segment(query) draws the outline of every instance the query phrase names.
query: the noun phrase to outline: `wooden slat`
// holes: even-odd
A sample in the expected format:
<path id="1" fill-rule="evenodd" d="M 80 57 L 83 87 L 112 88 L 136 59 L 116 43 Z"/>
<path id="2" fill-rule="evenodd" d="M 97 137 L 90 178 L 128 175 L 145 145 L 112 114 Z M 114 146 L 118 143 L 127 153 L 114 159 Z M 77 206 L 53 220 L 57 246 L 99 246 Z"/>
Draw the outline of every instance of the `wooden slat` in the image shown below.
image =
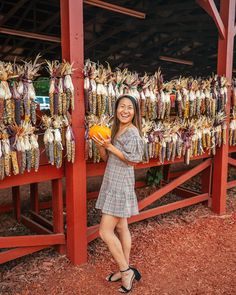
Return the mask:
<path id="1" fill-rule="evenodd" d="M 229 146 L 229 153 L 231 153 L 236 152 L 236 146 Z"/>
<path id="2" fill-rule="evenodd" d="M 53 166 L 49 165 L 44 165 L 46 166 L 40 166 L 38 172 L 31 171 L 30 173 L 25 172 L 27 173 L 16 175 L 17 176 L 12 175 L 11 177 L 7 177 L 0 181 L 0 189 L 3 189 L 15 186 L 30 184 L 31 183 L 42 182 L 54 179 L 63 178 L 64 174 L 64 170 L 63 167 L 59 169 Z"/>
<path id="3" fill-rule="evenodd" d="M 209 193 L 205 193 L 194 197 L 182 200 L 152 209 L 146 210 L 142 212 L 141 211 L 139 215 L 132 216 L 130 220 L 129 219 L 129 223 L 131 223 L 146 219 L 157 215 L 166 213 L 172 211 L 189 206 L 195 204 L 208 200 L 209 195 L 207 194 Z"/>
<path id="4" fill-rule="evenodd" d="M 211 159 L 207 159 L 207 160 L 203 162 L 189 171 L 179 177 L 175 179 L 165 186 L 161 188 L 157 191 L 139 202 L 139 210 L 141 210 L 157 200 L 182 184 L 205 169 L 211 165 Z"/>
<path id="5" fill-rule="evenodd" d="M 63 201 L 62 184 L 62 180 L 60 179 L 55 179 L 57 180 L 52 180 L 52 199 L 53 219 L 53 232 L 56 233 L 64 233 L 63 211 Z M 58 245 L 57 244 L 56 249 L 60 254 L 64 254 L 65 250 L 64 245 Z"/>
<path id="6" fill-rule="evenodd" d="M 38 234 L 50 234 L 54 233 L 47 228 L 38 223 L 31 219 L 25 216 L 22 216 L 21 219 L 22 224 L 23 224 L 27 227 L 29 228 L 34 232 Z"/>
<path id="7" fill-rule="evenodd" d="M 48 246 L 37 246 L 33 247 L 30 247 L 18 248 L 5 251 L 0 253 L 0 264 L 10 261 L 23 256 L 39 251 L 43 249 L 48 248 Z"/>
<path id="8" fill-rule="evenodd" d="M 227 189 L 229 189 L 235 187 L 236 187 L 236 180 L 232 180 L 234 181 L 229 181 L 227 184 Z"/>
<path id="9" fill-rule="evenodd" d="M 94 164 L 95 163 L 89 163 L 89 161 L 86 165 L 87 176 L 90 177 L 95 176 L 104 175 L 106 164 L 107 163 L 102 162 Z M 136 165 L 135 168 L 136 169 L 140 169 L 152 167 L 159 166 L 163 165 L 163 164 L 158 161 L 156 160 L 158 159 L 152 159 L 147 163 L 141 163 Z M 205 153 L 205 154 L 191 158 L 191 161 L 194 160 L 211 158 L 212 157 L 207 154 L 209 153 Z M 182 158 L 178 159 L 177 157 L 174 162 L 170 161 L 165 161 L 164 165 L 178 163 L 180 163 L 184 162 L 184 159 Z"/>
<path id="10" fill-rule="evenodd" d="M 226 35 L 226 32 L 224 24 L 216 6 L 216 5 L 214 2 L 214 0 L 196 0 L 199 5 L 212 17 L 218 29 L 221 39 L 225 39 Z"/>
<path id="11" fill-rule="evenodd" d="M 31 183 L 30 186 L 30 203 L 31 209 L 37 213 L 39 213 L 39 198 L 38 187 L 38 183 Z"/>
<path id="12" fill-rule="evenodd" d="M 20 193 L 20 188 L 19 186 L 16 186 L 12 187 L 12 198 L 14 209 L 14 214 L 17 221 L 20 222 L 21 214 L 21 210 Z"/>
<path id="13" fill-rule="evenodd" d="M 12 204 L 7 204 L 5 205 L 0 205 L 0 213 L 6 213 L 12 211 L 14 208 Z"/>
<path id="14" fill-rule="evenodd" d="M 236 166 L 236 159 L 234 159 L 230 157 L 228 157 L 228 164 L 233 165 L 231 166 Z"/>
<path id="15" fill-rule="evenodd" d="M 41 210 L 45 209 L 52 208 L 52 201 L 50 200 L 51 201 L 47 201 L 41 202 L 39 204 L 39 209 Z"/>
<path id="16" fill-rule="evenodd" d="M 181 187 L 177 187 L 179 188 L 175 188 L 173 191 L 173 193 L 180 197 L 185 198 L 193 197 L 199 195 L 199 192 L 185 188 Z"/>
<path id="17" fill-rule="evenodd" d="M 65 238 L 64 234 L 50 234 L 46 235 L 36 235 L 18 236 L 4 237 L 0 237 L 0 248 L 11 248 L 20 247 L 39 246 L 43 246 L 61 244 L 65 244 Z"/>
<path id="18" fill-rule="evenodd" d="M 48 220 L 42 216 L 33 211 L 29 211 L 29 213 L 30 213 L 33 220 L 40 224 L 44 227 L 51 231 L 52 233 L 53 231 L 53 224 Z"/>

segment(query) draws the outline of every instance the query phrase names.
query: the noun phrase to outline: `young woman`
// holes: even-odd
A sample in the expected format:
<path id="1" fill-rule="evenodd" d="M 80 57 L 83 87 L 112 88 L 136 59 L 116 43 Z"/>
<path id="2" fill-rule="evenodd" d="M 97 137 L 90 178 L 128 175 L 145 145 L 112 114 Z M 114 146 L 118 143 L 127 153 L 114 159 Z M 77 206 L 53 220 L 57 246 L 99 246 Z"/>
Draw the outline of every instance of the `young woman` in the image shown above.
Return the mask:
<path id="1" fill-rule="evenodd" d="M 107 162 L 106 170 L 104 176 L 103 181 L 96 204 L 96 208 L 102 210 L 102 217 L 99 230 L 99 233 L 102 239 L 107 245 L 111 253 L 118 265 L 119 271 L 110 275 L 106 279 L 110 282 L 116 282 L 122 279 L 122 285 L 119 290 L 122 294 L 131 291 L 134 280 L 140 281 L 141 275 L 138 270 L 129 266 L 129 259 L 131 247 L 131 236 L 128 227 L 127 218 L 131 216 L 139 213 L 136 195 L 134 189 L 135 180 L 134 177 L 134 165 L 142 161 L 143 151 L 143 142 L 140 135 L 140 116 L 139 107 L 136 99 L 128 95 L 123 95 L 118 98 L 115 105 L 115 109 L 114 120 L 112 128 L 112 135 L 111 139 L 106 140 L 100 135 L 92 138 L 97 144 L 102 159 Z"/>

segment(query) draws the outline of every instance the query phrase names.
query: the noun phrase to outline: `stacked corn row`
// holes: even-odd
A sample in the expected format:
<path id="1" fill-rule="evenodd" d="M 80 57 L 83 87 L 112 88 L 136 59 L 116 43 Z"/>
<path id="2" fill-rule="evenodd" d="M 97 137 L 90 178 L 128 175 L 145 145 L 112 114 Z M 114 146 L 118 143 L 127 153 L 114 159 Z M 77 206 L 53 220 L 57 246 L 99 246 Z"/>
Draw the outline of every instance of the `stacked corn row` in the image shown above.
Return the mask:
<path id="1" fill-rule="evenodd" d="M 106 116 L 109 125 L 113 115 L 115 102 L 118 96 L 122 94 L 130 94 L 136 98 L 140 106 L 142 121 L 142 126 L 145 144 L 145 160 L 147 161 L 151 158 L 157 158 L 162 164 L 165 159 L 174 161 L 175 157 L 185 157 L 185 162 L 189 164 L 189 159 L 193 156 L 200 155 L 206 151 L 211 154 L 215 154 L 215 148 L 226 142 L 224 137 L 226 128 L 225 119 L 225 108 L 227 101 L 227 81 L 224 77 L 220 77 L 216 75 L 206 79 L 181 78 L 164 83 L 160 69 L 151 76 L 145 75 L 141 77 L 136 73 L 131 73 L 128 69 L 112 71 L 109 65 L 106 67 L 87 60 L 84 69 L 84 82 L 85 104 L 87 116 L 87 128 L 94 124 L 94 116 L 98 117 L 97 121 L 102 116 Z M 95 162 L 99 162 L 100 160 L 96 146 L 87 136 L 87 158 L 91 159 Z M 207 144 L 204 142 L 207 137 Z"/>
<path id="2" fill-rule="evenodd" d="M 38 140 L 38 135 L 42 130 L 42 126 L 46 130 L 44 136 L 45 148 L 50 163 L 58 168 L 61 167 L 63 158 L 62 153 L 63 148 L 65 148 L 68 161 L 73 163 L 75 155 L 75 142 L 70 122 L 70 112 L 74 107 L 74 89 L 71 79 L 72 69 L 72 65 L 67 62 L 60 63 L 57 61 L 51 63 L 47 61 L 48 67 L 51 77 L 50 91 L 51 107 L 51 117 L 43 116 L 42 125 L 36 117 L 36 104 L 35 100 L 36 96 L 33 81 L 37 76 L 42 64 L 38 62 L 41 55 L 38 55 L 34 61 L 24 62 L 23 65 L 0 62 L 0 179 L 13 174 L 16 175 L 20 173 L 29 172 L 33 169 L 37 171 L 39 167 L 40 155 Z"/>
<path id="3" fill-rule="evenodd" d="M 39 54 L 34 61 L 26 62 L 22 65 L 0 62 L 0 179 L 2 180 L 5 176 L 16 175 L 20 173 L 29 172 L 33 169 L 37 171 L 39 166 L 40 152 L 39 153 L 38 137 L 35 133 L 36 129 L 36 113 L 35 92 L 33 84 L 33 80 L 37 77 L 41 64 L 37 63 L 40 57 Z"/>
<path id="4" fill-rule="evenodd" d="M 51 117 L 43 116 L 42 120 L 44 127 L 46 130 L 44 136 L 44 142 L 49 163 L 53 165 L 55 164 L 58 169 L 62 166 L 63 149 L 67 150 L 65 151 L 68 162 L 74 163 L 75 155 L 75 141 L 72 129 L 70 125 L 70 112 L 74 110 L 74 89 L 71 77 L 73 70 L 73 65 L 65 61 L 61 63 L 58 61 L 46 61 L 47 65 L 47 69 L 50 75 L 49 100 L 50 98 L 50 111 Z"/>

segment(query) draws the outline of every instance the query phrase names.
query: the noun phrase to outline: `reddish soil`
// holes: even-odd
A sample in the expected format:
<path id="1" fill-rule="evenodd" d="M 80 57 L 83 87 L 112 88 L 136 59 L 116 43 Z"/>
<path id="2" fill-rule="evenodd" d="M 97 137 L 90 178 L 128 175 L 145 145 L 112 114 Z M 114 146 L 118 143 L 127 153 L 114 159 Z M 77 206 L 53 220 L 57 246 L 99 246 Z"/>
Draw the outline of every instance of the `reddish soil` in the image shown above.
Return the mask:
<path id="1" fill-rule="evenodd" d="M 236 295 L 236 189 L 228 190 L 227 209 L 226 214 L 221 216 L 216 215 L 203 205 L 198 205 L 144 221 L 130 226 L 133 239 L 133 246 L 131 258 L 132 265 L 136 266 L 142 274 L 142 281 L 134 284 L 132 295 Z M 53 250 L 47 250 L 7 263 L 1 267 L 0 286 L 0 294 L 29 295 L 58 295 L 62 294 L 71 295 L 119 294 L 117 290 L 121 283 L 109 283 L 104 280 L 105 276 L 116 269 L 116 266 L 103 242 L 98 238 L 89 245 L 88 264 L 81 266 L 73 266 L 65 256 L 60 256 Z"/>

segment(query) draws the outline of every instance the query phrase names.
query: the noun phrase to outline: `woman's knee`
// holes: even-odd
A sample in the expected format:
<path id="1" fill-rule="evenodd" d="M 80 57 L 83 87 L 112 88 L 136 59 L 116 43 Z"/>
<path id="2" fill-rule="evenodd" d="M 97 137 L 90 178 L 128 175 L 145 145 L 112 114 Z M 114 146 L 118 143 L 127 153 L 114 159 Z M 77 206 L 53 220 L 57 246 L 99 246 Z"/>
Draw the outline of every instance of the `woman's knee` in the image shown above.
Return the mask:
<path id="1" fill-rule="evenodd" d="M 127 224 L 122 223 L 118 223 L 116 227 L 116 230 L 118 234 L 125 233 L 129 232 L 129 229 Z"/>
<path id="2" fill-rule="evenodd" d="M 113 232 L 109 232 L 111 231 L 104 229 L 106 228 L 100 227 L 99 230 L 99 235 L 101 239 L 105 242 L 111 237 L 112 233 Z"/>

